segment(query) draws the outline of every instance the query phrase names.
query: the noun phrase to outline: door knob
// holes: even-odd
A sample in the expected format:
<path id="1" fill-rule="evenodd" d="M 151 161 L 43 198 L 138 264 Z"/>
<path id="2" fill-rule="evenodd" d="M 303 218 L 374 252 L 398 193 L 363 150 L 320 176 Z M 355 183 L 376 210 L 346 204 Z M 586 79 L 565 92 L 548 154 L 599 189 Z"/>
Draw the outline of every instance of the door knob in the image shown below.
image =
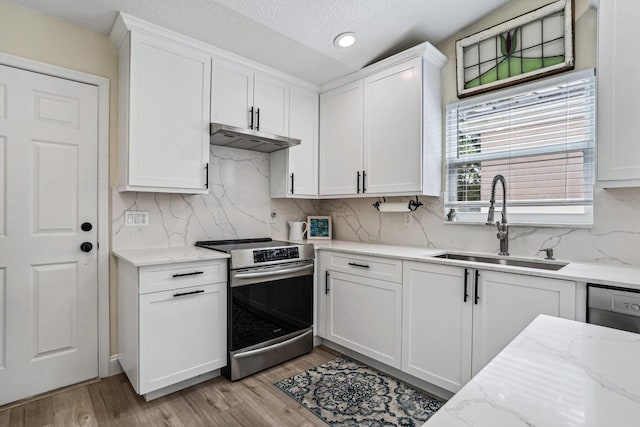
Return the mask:
<path id="1" fill-rule="evenodd" d="M 82 231 L 83 231 L 87 232 L 92 230 L 92 224 L 89 222 L 83 222 L 81 226 Z"/>
<path id="2" fill-rule="evenodd" d="M 92 243 L 88 242 L 84 242 L 80 245 L 80 249 L 84 252 L 90 252 L 93 248 L 93 247 Z"/>

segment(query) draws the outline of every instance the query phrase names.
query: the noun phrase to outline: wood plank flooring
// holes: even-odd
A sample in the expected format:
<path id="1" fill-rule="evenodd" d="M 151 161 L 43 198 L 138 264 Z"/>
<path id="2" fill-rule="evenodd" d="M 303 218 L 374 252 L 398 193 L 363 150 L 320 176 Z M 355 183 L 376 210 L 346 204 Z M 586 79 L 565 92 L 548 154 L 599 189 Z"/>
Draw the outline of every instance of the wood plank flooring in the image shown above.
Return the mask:
<path id="1" fill-rule="evenodd" d="M 335 358 L 338 354 L 324 347 L 316 347 L 313 352 L 275 367 L 233 383 L 222 376 L 147 403 L 135 393 L 124 374 L 111 377 L 79 387 L 62 391 L 14 407 L 0 408 L 0 427 L 51 427 L 84 426 L 133 427 L 139 426 L 182 427 L 210 426 L 215 427 L 259 426 L 298 427 L 327 426 L 321 420 L 277 388 L 274 383 Z"/>

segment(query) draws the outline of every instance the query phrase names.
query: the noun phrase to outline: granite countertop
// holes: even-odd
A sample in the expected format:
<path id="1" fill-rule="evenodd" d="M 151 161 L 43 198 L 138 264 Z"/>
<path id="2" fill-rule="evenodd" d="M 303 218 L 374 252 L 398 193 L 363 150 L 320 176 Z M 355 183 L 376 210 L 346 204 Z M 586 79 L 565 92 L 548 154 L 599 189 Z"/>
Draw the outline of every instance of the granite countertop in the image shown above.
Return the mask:
<path id="1" fill-rule="evenodd" d="M 492 264 L 468 261 L 434 258 L 433 257 L 447 252 L 464 253 L 463 251 L 376 244 L 332 240 L 328 241 L 316 240 L 309 240 L 304 242 L 314 244 L 317 249 L 351 253 L 372 256 L 381 256 L 422 262 L 426 262 L 457 266 L 523 274 L 534 276 L 600 284 L 640 290 L 640 267 L 614 265 L 605 263 L 595 263 L 573 262 L 561 259 L 556 261 L 569 263 L 568 265 L 557 271 Z M 484 255 L 495 257 L 496 253 L 487 253 L 473 252 L 474 255 Z M 523 258 L 515 256 L 509 256 L 509 258 L 527 260 L 532 258 Z M 544 260 L 541 256 L 538 260 Z"/>
<path id="2" fill-rule="evenodd" d="M 543 427 L 594 426 L 637 427 L 640 423 L 640 334 L 627 332 L 569 320 L 540 315 L 432 417 L 423 427 L 455 427 L 459 426 L 500 427 L 538 426 Z"/>
<path id="3" fill-rule="evenodd" d="M 193 246 L 186 247 L 154 248 L 113 250 L 112 252 L 114 256 L 136 267 L 151 265 L 166 264 L 172 263 L 222 259 L 230 258 L 228 254 L 216 251 Z"/>

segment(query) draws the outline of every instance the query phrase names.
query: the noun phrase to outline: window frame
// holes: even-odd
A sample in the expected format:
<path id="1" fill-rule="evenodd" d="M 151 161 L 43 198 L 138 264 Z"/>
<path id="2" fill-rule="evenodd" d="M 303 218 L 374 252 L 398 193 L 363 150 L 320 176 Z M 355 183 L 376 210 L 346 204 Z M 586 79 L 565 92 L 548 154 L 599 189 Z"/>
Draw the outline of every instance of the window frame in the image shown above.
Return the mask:
<path id="1" fill-rule="evenodd" d="M 551 227 L 591 227 L 593 222 L 596 163 L 597 137 L 597 81 L 594 68 L 570 72 L 478 96 L 446 105 L 444 118 L 445 122 L 444 157 L 445 188 L 443 194 L 443 203 L 445 215 L 451 208 L 456 208 L 456 223 L 485 225 L 490 202 L 484 201 L 450 202 L 450 194 L 458 192 L 457 180 L 450 170 L 451 165 L 481 161 L 483 156 L 471 155 L 468 159 L 457 157 L 453 162 L 449 156 L 450 130 L 448 119 L 451 111 L 466 107 L 494 102 L 501 99 L 518 97 L 530 92 L 584 79 L 593 79 L 593 90 L 592 143 L 586 141 L 580 150 L 580 144 L 572 143 L 572 149 L 567 150 L 565 142 L 524 149 L 518 152 L 520 157 L 559 153 L 566 153 L 579 151 L 583 152 L 583 164 L 590 164 L 590 176 L 585 178 L 583 194 L 592 196 L 573 203 L 569 200 L 555 203 L 553 201 L 543 202 L 525 201 L 507 202 L 509 223 L 516 225 Z M 492 152 L 483 157 L 496 160 L 509 158 L 509 151 L 503 151 L 504 155 Z M 534 212 L 538 207 L 553 206 L 558 208 L 558 212 L 548 213 Z M 498 188 L 495 205 L 497 210 L 502 210 L 502 188 Z M 480 208 L 480 212 L 469 212 L 459 211 L 459 206 L 470 207 L 476 205 Z M 524 209 L 530 208 L 530 212 L 518 212 Z M 497 212 L 496 219 L 501 218 Z"/>

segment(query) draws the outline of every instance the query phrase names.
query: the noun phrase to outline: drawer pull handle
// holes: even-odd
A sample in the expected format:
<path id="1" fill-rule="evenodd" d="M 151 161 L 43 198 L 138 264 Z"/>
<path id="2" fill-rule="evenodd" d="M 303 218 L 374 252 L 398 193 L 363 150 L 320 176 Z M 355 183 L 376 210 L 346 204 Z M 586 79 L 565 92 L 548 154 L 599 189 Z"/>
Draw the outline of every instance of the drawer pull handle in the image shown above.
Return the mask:
<path id="1" fill-rule="evenodd" d="M 370 267 L 369 265 L 356 263 L 350 262 L 349 261 L 348 265 L 356 267 L 359 267 L 369 269 Z"/>
<path id="2" fill-rule="evenodd" d="M 194 272 L 187 273 L 173 274 L 172 277 L 174 278 L 183 277 L 197 275 L 204 274 L 204 272 L 202 271 L 198 271 Z"/>
<path id="3" fill-rule="evenodd" d="M 203 293 L 204 293 L 204 290 L 197 290 L 193 291 L 180 293 L 177 293 L 173 294 L 173 297 L 179 297 L 196 294 Z"/>

